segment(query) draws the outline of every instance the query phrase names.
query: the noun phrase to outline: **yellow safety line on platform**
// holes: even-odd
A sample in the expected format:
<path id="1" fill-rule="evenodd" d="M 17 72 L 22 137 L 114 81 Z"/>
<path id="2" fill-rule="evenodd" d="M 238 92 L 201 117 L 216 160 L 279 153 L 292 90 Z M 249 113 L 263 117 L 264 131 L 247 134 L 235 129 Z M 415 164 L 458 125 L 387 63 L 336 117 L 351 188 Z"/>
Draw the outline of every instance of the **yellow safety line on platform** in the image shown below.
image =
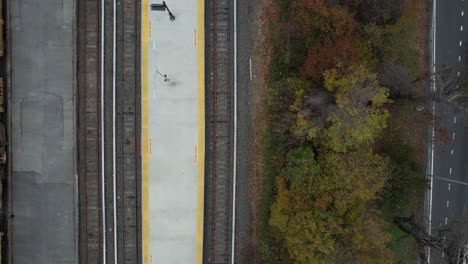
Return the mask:
<path id="1" fill-rule="evenodd" d="M 148 56 L 149 26 L 148 16 L 149 14 L 149 5 L 148 0 L 142 0 L 141 5 L 142 5 L 141 16 L 142 16 L 141 27 L 142 40 L 141 47 L 141 85 L 142 107 L 142 140 L 141 144 L 142 150 L 142 216 L 143 224 L 142 222 L 143 264 L 150 264 L 149 237 L 149 176 L 148 147 L 149 149 L 148 124 Z"/>
<path id="2" fill-rule="evenodd" d="M 198 12 L 197 41 L 196 45 L 198 50 L 198 149 L 197 161 L 198 169 L 198 177 L 197 200 L 197 219 L 196 242 L 196 257 L 195 264 L 202 264 L 203 256 L 203 240 L 204 192 L 204 173 L 205 135 L 205 83 L 204 46 L 204 0 L 198 0 Z"/>

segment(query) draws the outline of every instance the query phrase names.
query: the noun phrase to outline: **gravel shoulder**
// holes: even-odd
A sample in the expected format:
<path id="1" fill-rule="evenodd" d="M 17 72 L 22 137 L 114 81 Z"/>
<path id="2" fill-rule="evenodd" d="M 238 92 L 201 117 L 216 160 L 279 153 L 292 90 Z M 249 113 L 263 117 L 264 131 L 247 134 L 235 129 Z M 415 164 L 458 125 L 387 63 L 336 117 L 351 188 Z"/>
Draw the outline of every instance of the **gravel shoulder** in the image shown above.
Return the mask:
<path id="1" fill-rule="evenodd" d="M 236 263 L 259 263 L 256 259 L 256 228 L 259 199 L 257 189 L 258 172 L 255 167 L 262 168 L 260 159 L 262 152 L 260 151 L 263 140 L 262 127 L 261 122 L 266 120 L 260 118 L 262 110 L 262 77 L 261 69 L 262 61 L 257 51 L 258 35 L 259 29 L 257 21 L 259 8 L 263 1 L 238 0 L 237 19 L 237 67 L 238 85 L 237 89 L 238 103 L 237 158 L 236 225 Z"/>

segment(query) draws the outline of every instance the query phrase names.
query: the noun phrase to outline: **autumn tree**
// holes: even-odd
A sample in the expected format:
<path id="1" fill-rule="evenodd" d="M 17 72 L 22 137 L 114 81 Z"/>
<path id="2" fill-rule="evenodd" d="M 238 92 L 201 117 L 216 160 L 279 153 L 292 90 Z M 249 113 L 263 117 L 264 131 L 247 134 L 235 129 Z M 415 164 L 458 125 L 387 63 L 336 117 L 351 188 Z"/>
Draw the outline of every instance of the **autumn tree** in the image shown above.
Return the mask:
<path id="1" fill-rule="evenodd" d="M 299 0 L 295 1 L 291 1 L 291 6 L 289 12 L 292 23 L 297 30 L 304 33 L 313 31 L 320 33 L 322 37 L 341 36 L 354 33 L 358 25 L 351 14 L 346 9 L 336 5 L 330 5 L 325 2 L 327 1 L 319 0 Z"/>
<path id="2" fill-rule="evenodd" d="M 338 233 L 340 221 L 334 222 L 333 215 L 328 215 L 314 209 L 313 203 L 316 185 L 316 181 L 320 173 L 318 165 L 314 157 L 312 148 L 304 146 L 290 151 L 287 156 L 287 164 L 283 171 L 281 176 L 277 177 L 277 186 L 278 192 L 276 200 L 272 207 L 271 212 L 270 225 L 279 233 L 280 237 L 284 242 L 290 256 L 299 263 L 312 263 L 313 260 L 321 259 L 325 261 L 327 255 L 330 255 L 334 249 L 334 234 Z"/>
<path id="3" fill-rule="evenodd" d="M 308 54 L 301 69 L 301 73 L 308 79 L 318 78 L 322 77 L 321 73 L 334 67 L 338 63 L 348 63 L 352 64 L 357 62 L 361 55 L 361 51 L 359 48 L 359 40 L 353 35 L 346 34 L 346 35 L 331 39 L 326 39 L 309 49 Z"/>
<path id="4" fill-rule="evenodd" d="M 383 48 L 388 57 L 386 63 L 390 63 L 392 62 L 403 66 L 410 71 L 412 77 L 416 78 L 418 74 L 418 70 L 419 66 L 418 61 L 419 52 L 418 49 L 416 35 L 414 32 L 418 30 L 416 20 L 410 17 L 402 16 L 395 22 L 397 23 L 385 27 L 386 40 L 387 40 L 386 44 Z"/>
<path id="5" fill-rule="evenodd" d="M 378 73 L 378 78 L 381 85 L 389 89 L 389 94 L 392 99 L 409 99 L 414 98 L 417 94 L 419 86 L 417 82 L 418 80 L 414 79 L 408 69 L 402 65 L 390 62 L 382 66 Z"/>
<path id="6" fill-rule="evenodd" d="M 324 176 L 318 187 L 320 193 L 333 194 L 334 199 L 330 200 L 334 208 L 342 213 L 357 206 L 363 202 L 371 201 L 377 198 L 377 194 L 383 187 L 389 175 L 389 167 L 388 161 L 368 148 L 360 147 L 347 153 L 328 151 L 322 153 L 319 159 Z"/>
<path id="7" fill-rule="evenodd" d="M 342 231 L 337 239 L 340 250 L 335 251 L 335 256 L 347 257 L 351 260 L 352 256 L 361 261 L 355 263 L 374 263 L 378 258 L 380 263 L 391 263 L 392 257 L 386 245 L 390 237 L 383 229 L 385 224 L 380 217 L 380 211 L 371 205 L 377 200 L 390 174 L 389 160 L 373 152 L 370 148 L 361 146 L 347 153 L 328 151 L 322 153 L 319 158 L 323 176 L 318 187 L 323 196 L 319 199 L 321 208 L 325 208 L 330 212 L 334 212 L 343 222 Z"/>
<path id="8" fill-rule="evenodd" d="M 297 78 L 289 78 L 288 81 L 291 87 L 294 87 L 294 101 L 291 105 L 289 110 L 295 117 L 295 122 L 291 129 L 292 135 L 302 142 L 314 140 L 324 125 L 329 113 L 329 107 L 332 100 L 328 92 L 327 92 L 322 89 L 312 89 L 307 81 Z"/>
<path id="9" fill-rule="evenodd" d="M 295 30 L 296 35 L 312 37 L 315 41 L 309 46 L 305 56 L 304 62 L 300 71 L 303 76 L 308 79 L 321 79 L 323 71 L 333 68 L 336 63 L 354 63 L 361 59 L 361 45 L 358 30 L 358 25 L 351 14 L 345 9 L 337 5 L 330 5 L 322 0 L 300 0 L 291 2 L 290 18 Z"/>
<path id="10" fill-rule="evenodd" d="M 359 22 L 366 24 L 375 23 L 379 25 L 391 24 L 395 22 L 399 17 L 404 6 L 405 0 L 375 0 L 371 1 L 363 0 L 338 0 L 336 1 L 356 12 L 356 17 Z"/>
<path id="11" fill-rule="evenodd" d="M 365 148 L 349 153 L 328 152 L 316 161 L 313 149 L 309 146 L 304 146 L 291 150 L 287 155 L 287 163 L 277 180 L 277 197 L 271 209 L 271 217 L 269 222 L 285 245 L 290 256 L 298 263 L 334 263 L 334 259 L 345 254 L 371 258 L 373 254 L 382 255 L 388 255 L 385 245 L 389 238 L 378 219 L 378 212 L 368 208 L 370 202 L 376 199 L 378 192 L 382 189 L 388 174 L 388 162 L 380 156 Z"/>
<path id="12" fill-rule="evenodd" d="M 359 31 L 361 45 L 360 48 L 362 55 L 362 59 L 360 61 L 360 63 L 370 69 L 376 69 L 382 64 L 386 62 L 389 58 L 389 48 L 388 50 L 389 35 L 385 27 L 381 26 L 372 23 L 370 24 L 362 25 Z M 367 58 L 365 61 L 364 58 Z"/>
<path id="13" fill-rule="evenodd" d="M 346 239 L 337 243 L 334 259 L 334 263 L 367 264 L 375 264 L 373 263 L 388 264 L 395 263 L 393 254 L 387 246 L 390 239 L 390 235 L 385 230 L 386 223 L 380 218 L 380 213 L 372 208 L 368 208 L 367 210 L 362 210 L 360 217 L 358 220 L 360 224 L 357 228 L 357 232 L 348 234 Z"/>
<path id="14" fill-rule="evenodd" d="M 328 118 L 328 125 L 323 134 L 324 139 L 323 142 L 325 146 L 337 151 L 347 151 L 349 148 L 363 144 L 370 144 L 377 138 L 385 127 L 389 114 L 387 110 L 383 108 L 386 103 L 390 103 L 388 90 L 380 85 L 375 74 L 371 73 L 360 65 L 355 67 L 332 69 L 324 73 L 325 85 L 326 89 L 334 94 L 335 98 L 335 108 Z"/>
<path id="15" fill-rule="evenodd" d="M 428 188 L 427 178 L 423 171 L 421 164 L 417 159 L 416 151 L 413 146 L 409 144 L 402 135 L 388 135 L 382 144 L 381 153 L 389 159 L 390 172 L 384 189 L 382 203 L 388 219 L 392 219 L 395 215 L 402 216 L 409 216 L 416 206 L 420 197 Z"/>

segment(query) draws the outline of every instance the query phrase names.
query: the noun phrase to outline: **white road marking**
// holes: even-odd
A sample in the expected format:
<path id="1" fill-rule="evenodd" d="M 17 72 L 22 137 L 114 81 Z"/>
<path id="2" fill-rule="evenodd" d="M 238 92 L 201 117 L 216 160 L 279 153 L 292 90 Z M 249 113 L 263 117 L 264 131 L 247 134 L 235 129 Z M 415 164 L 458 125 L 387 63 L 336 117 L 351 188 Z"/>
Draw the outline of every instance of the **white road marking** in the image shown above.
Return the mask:
<path id="1" fill-rule="evenodd" d="M 449 169 L 449 173 L 451 176 L 452 172 L 452 168 Z"/>
<path id="2" fill-rule="evenodd" d="M 459 43 L 459 46 L 462 46 L 462 41 L 460 39 Z"/>
<path id="3" fill-rule="evenodd" d="M 461 11 L 461 16 L 464 16 L 464 11 Z"/>
<path id="4" fill-rule="evenodd" d="M 454 152 L 452 148 L 451 153 L 452 156 Z"/>
<path id="5" fill-rule="evenodd" d="M 252 71 L 252 60 L 253 59 L 249 58 L 249 66 L 250 76 L 250 80 L 254 79 L 253 78 Z"/>
<path id="6" fill-rule="evenodd" d="M 461 24 L 460 28 L 460 31 L 463 31 L 463 26 Z"/>
<path id="7" fill-rule="evenodd" d="M 450 202 L 451 201 L 447 200 L 446 206 L 449 207 L 450 203 Z"/>
<path id="8" fill-rule="evenodd" d="M 460 76 L 460 72 L 457 72 L 457 76 Z"/>
<path id="9" fill-rule="evenodd" d="M 156 41 L 152 41 L 152 45 L 153 43 L 152 48 L 154 50 L 156 50 Z"/>
<path id="10" fill-rule="evenodd" d="M 461 56 L 459 56 L 458 59 L 458 61 L 461 61 Z"/>
<path id="11" fill-rule="evenodd" d="M 454 120 L 455 125 L 457 121 L 457 117 L 455 115 Z"/>
<path id="12" fill-rule="evenodd" d="M 447 217 L 445 217 L 445 225 L 447 225 L 448 221 Z"/>
<path id="13" fill-rule="evenodd" d="M 452 136 L 452 140 L 455 140 L 455 132 L 453 132 Z"/>
<path id="14" fill-rule="evenodd" d="M 449 182 L 448 187 L 449 192 L 451 189 L 451 184 Z"/>
<path id="15" fill-rule="evenodd" d="M 156 90 L 154 87 L 153 91 L 153 95 L 152 99 L 155 100 L 156 98 Z"/>

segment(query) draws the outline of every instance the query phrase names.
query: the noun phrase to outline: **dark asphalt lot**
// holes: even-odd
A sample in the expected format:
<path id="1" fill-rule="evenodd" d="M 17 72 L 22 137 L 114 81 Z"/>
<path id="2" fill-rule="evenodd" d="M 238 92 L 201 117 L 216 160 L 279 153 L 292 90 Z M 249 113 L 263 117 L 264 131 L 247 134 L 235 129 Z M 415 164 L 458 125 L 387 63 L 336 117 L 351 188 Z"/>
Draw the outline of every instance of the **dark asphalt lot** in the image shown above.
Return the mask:
<path id="1" fill-rule="evenodd" d="M 436 72 L 446 64 L 454 69 L 455 76 L 462 66 L 467 66 L 468 58 L 467 54 L 468 46 L 468 3 L 462 0 L 437 0 L 435 13 L 436 37 Z M 466 110 L 459 111 L 450 105 L 436 107 L 436 113 L 439 117 L 443 127 L 447 134 L 447 142 L 443 144 L 436 144 L 434 150 L 434 175 L 440 177 L 468 183 L 468 116 Z M 432 232 L 436 231 L 438 227 L 456 219 L 468 220 L 467 202 L 468 198 L 468 186 L 439 179 L 433 179 L 432 198 Z M 431 263 L 443 263 L 443 256 L 441 252 L 431 251 Z"/>
<path id="2" fill-rule="evenodd" d="M 33 264 L 77 263 L 77 248 L 78 236 L 77 232 L 76 169 L 76 133 L 74 111 L 75 102 L 74 79 L 74 8 L 75 4 L 73 0 L 57 1 L 45 1 L 35 0 L 27 1 L 16 0 L 8 2 L 10 21 L 6 20 L 10 28 L 11 46 L 11 72 L 10 123 L 11 133 L 10 138 L 11 156 L 11 212 L 13 216 L 10 223 L 11 263 L 22 264 Z"/>

